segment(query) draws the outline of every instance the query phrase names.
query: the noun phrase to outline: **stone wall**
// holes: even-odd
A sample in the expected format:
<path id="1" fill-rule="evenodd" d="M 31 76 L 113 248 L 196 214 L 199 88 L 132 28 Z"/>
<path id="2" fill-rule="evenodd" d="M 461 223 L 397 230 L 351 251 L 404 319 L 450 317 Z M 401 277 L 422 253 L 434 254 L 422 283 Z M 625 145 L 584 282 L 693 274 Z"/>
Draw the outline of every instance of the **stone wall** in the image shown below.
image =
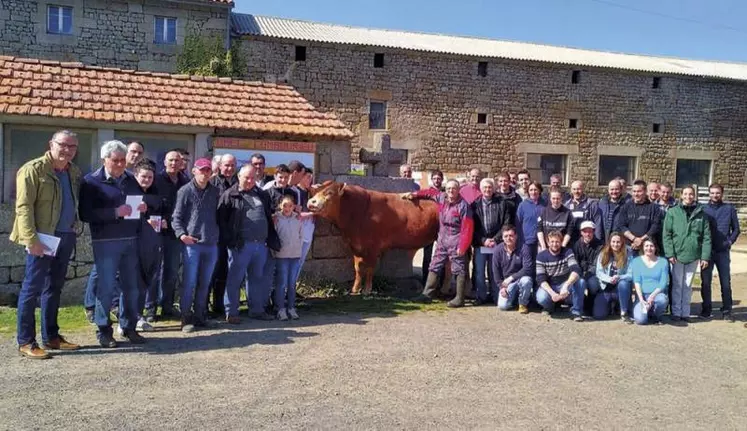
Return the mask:
<path id="1" fill-rule="evenodd" d="M 0 54 L 63 61 L 79 61 L 92 65 L 130 69 L 170 72 L 175 71 L 176 57 L 186 35 L 192 32 L 207 35 L 215 35 L 225 40 L 230 8 L 155 0 L 3 0 L 0 4 Z M 46 34 L 47 8 L 49 4 L 73 7 L 73 35 Z M 177 43 L 173 45 L 154 44 L 154 16 L 177 17 Z"/>
<path id="2" fill-rule="evenodd" d="M 674 182 L 676 157 L 691 158 L 692 152 L 709 152 L 715 162 L 714 179 L 732 187 L 744 187 L 747 164 L 747 107 L 747 83 L 673 75 L 662 76 L 660 88 L 652 89 L 652 74 L 615 70 L 497 59 L 490 59 L 486 78 L 477 75 L 478 62 L 483 58 L 368 47 L 248 37 L 242 45 L 249 68 L 249 79 L 274 81 L 285 78 L 318 109 L 336 113 L 356 135 L 353 141 L 353 161 L 357 163 L 358 149 L 371 146 L 380 132 L 368 130 L 368 100 L 386 101 L 388 105 L 387 124 L 393 147 L 411 150 L 409 156 L 416 170 L 440 169 L 457 173 L 471 166 L 481 167 L 492 173 L 525 166 L 525 153 L 563 153 L 568 155 L 570 178 L 581 178 L 596 187 L 599 154 L 636 156 L 638 161 L 638 177 Z M 297 43 L 307 47 L 306 62 L 294 62 L 294 47 Z M 374 53 L 385 53 L 384 68 L 373 68 Z M 573 69 L 581 70 L 579 84 L 570 83 Z M 476 124 L 477 113 L 487 113 L 487 124 Z M 663 123 L 664 133 L 652 133 L 653 122 Z M 569 118 L 578 118 L 579 129 L 568 129 Z"/>

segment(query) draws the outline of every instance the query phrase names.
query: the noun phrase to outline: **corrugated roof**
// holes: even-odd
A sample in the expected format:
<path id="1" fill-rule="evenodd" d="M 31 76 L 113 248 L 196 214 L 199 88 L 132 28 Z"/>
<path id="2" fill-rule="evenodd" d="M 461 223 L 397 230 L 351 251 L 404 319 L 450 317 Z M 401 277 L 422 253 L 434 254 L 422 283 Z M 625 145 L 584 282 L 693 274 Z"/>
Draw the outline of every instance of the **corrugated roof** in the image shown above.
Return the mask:
<path id="1" fill-rule="evenodd" d="M 290 19 L 234 13 L 232 17 L 232 29 L 235 34 L 271 37 L 307 41 L 385 47 L 390 48 L 453 54 L 484 58 L 498 58 L 555 63 L 581 66 L 611 68 L 653 73 L 674 74 L 740 80 L 747 80 L 747 64 L 706 61 L 616 53 L 527 43 L 457 36 L 343 26 Z"/>
<path id="2" fill-rule="evenodd" d="M 69 63 L 0 56 L 0 114 L 41 116 L 123 123 L 137 123 L 204 127 L 318 138 L 349 139 L 354 135 L 334 114 L 319 112 L 291 86 L 235 80 L 224 78 L 177 75 L 87 66 L 80 63 Z"/>

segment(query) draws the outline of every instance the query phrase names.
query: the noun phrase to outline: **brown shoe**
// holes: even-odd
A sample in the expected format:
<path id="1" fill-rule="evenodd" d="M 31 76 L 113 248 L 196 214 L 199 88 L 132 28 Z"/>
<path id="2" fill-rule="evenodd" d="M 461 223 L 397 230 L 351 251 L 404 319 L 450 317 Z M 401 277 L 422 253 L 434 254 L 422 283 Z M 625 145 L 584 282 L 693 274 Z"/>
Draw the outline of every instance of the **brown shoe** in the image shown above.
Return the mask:
<path id="1" fill-rule="evenodd" d="M 241 322 L 240 318 L 237 316 L 227 316 L 226 318 L 226 322 L 229 324 L 240 324 Z"/>
<path id="2" fill-rule="evenodd" d="M 19 347 L 19 353 L 23 356 L 30 359 L 47 359 L 52 358 L 45 350 L 41 348 L 35 343 L 30 343 Z"/>
<path id="3" fill-rule="evenodd" d="M 79 345 L 71 343 L 66 340 L 60 335 L 57 338 L 43 344 L 46 349 L 53 350 L 72 351 L 80 349 Z"/>
<path id="4" fill-rule="evenodd" d="M 528 314 L 529 312 L 529 310 L 527 306 L 525 305 L 519 305 L 518 312 L 521 314 Z"/>

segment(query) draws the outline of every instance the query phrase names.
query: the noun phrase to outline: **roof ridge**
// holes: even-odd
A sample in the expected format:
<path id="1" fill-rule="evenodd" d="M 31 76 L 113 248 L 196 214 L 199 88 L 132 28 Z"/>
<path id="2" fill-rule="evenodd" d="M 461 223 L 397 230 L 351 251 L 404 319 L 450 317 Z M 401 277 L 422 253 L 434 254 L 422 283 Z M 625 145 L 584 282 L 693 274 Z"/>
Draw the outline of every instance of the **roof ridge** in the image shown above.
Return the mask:
<path id="1" fill-rule="evenodd" d="M 687 62 L 694 66 L 717 66 L 721 65 L 747 68 L 747 62 L 741 62 L 725 60 L 712 60 L 660 55 L 626 52 L 561 45 L 485 37 L 409 30 L 401 30 L 372 27 L 365 27 L 308 20 L 296 18 L 288 18 L 266 15 L 245 14 L 234 12 L 232 14 L 254 20 L 257 32 L 246 31 L 242 34 L 255 34 L 259 36 L 274 37 L 283 37 L 272 33 L 278 29 L 267 29 L 260 25 L 261 20 L 273 20 L 277 22 L 327 27 L 331 29 L 343 29 L 355 31 L 369 31 L 380 32 L 391 35 L 397 34 L 456 39 L 461 42 L 480 41 L 497 43 L 506 45 L 504 49 L 518 49 L 524 47 L 532 47 L 566 51 L 567 55 L 579 56 L 585 54 L 611 55 L 621 60 L 625 57 L 628 61 L 637 59 L 664 62 Z M 534 59 L 508 55 L 482 55 L 439 48 L 432 49 L 403 46 L 399 46 L 383 40 L 378 43 L 374 41 L 352 41 L 337 40 L 330 43 L 376 46 L 422 51 L 440 52 L 479 57 L 491 57 L 514 58 L 520 60 L 534 60 Z M 323 41 L 319 36 L 296 37 L 300 40 Z M 613 66 L 598 63 L 597 67 L 608 67 L 620 69 L 626 69 L 625 67 Z M 686 74 L 688 73 L 672 71 L 668 72 L 662 70 L 663 73 Z M 715 73 L 699 75 L 720 77 L 719 73 Z M 554 61 L 559 63 L 576 64 L 564 61 Z M 579 65 L 596 66 L 593 64 L 579 63 Z M 534 61 L 551 61 L 539 59 Z M 286 37 L 295 38 L 291 35 Z M 630 70 L 639 70 L 634 68 Z"/>

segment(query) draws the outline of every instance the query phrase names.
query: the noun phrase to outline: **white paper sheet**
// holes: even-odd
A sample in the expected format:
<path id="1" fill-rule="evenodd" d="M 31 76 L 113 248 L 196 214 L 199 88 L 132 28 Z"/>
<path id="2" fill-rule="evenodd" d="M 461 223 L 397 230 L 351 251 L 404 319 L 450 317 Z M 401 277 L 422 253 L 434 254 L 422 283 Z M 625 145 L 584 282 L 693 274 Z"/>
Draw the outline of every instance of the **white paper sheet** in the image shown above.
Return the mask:
<path id="1" fill-rule="evenodd" d="M 37 236 L 39 240 L 44 247 L 44 254 L 50 256 L 56 256 L 57 251 L 60 243 L 61 238 L 46 234 L 37 232 Z M 25 249 L 28 251 L 28 248 Z"/>
<path id="2" fill-rule="evenodd" d="M 494 254 L 496 247 L 488 247 L 482 246 L 480 249 L 480 253 L 483 254 Z"/>
<path id="3" fill-rule="evenodd" d="M 141 195 L 126 196 L 126 204 L 132 208 L 132 213 L 128 216 L 125 217 L 125 219 L 139 219 L 141 213 L 137 209 L 137 208 L 143 200 L 143 196 Z"/>

